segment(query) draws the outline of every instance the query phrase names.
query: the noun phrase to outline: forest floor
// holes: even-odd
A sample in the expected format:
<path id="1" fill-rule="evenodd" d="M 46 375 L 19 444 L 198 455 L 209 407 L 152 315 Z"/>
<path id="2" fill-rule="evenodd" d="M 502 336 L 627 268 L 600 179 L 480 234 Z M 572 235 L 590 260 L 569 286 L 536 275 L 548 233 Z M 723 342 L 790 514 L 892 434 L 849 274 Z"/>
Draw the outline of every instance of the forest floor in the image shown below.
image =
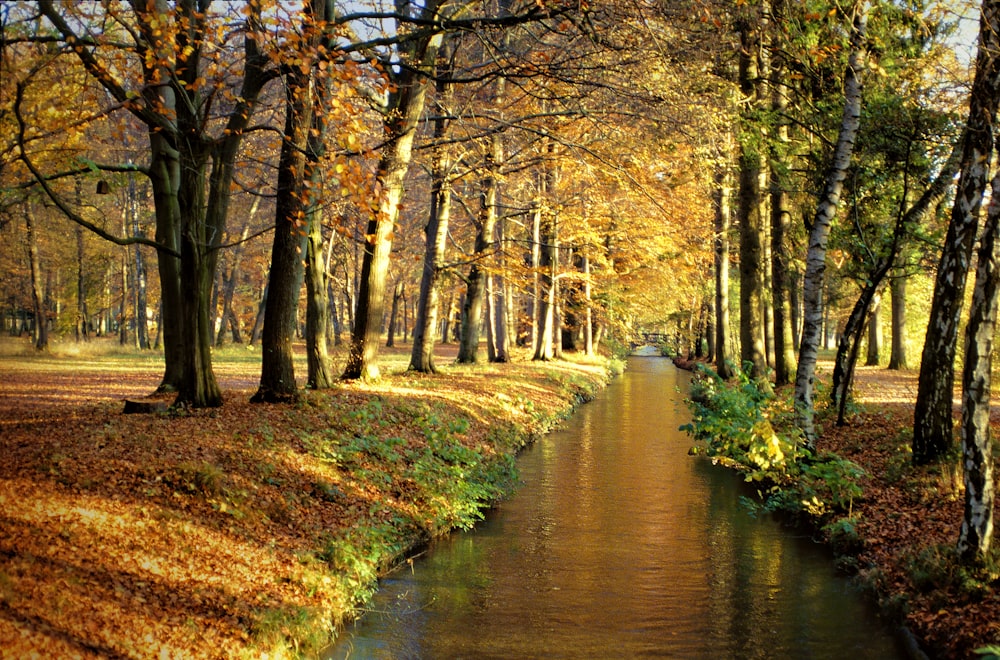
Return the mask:
<path id="1" fill-rule="evenodd" d="M 493 501 L 511 486 L 513 456 L 519 447 L 557 423 L 607 383 L 609 361 L 578 359 L 540 364 L 523 358 L 506 365 L 455 366 L 452 346 L 437 351 L 441 376 L 407 375 L 408 347 L 382 351 L 383 377 L 375 384 L 339 384 L 328 392 L 305 392 L 298 404 L 249 404 L 259 378 L 260 355 L 239 346 L 216 351 L 216 372 L 227 401 L 218 409 L 123 415 L 123 399 L 141 399 L 158 386 L 163 357 L 62 344 L 39 356 L 6 338 L 0 341 L 0 658 L 268 658 L 316 656 L 376 584 L 376 576 L 418 544 L 453 527 L 473 524 L 483 501 Z M 303 359 L 295 372 L 305 374 Z"/>
<path id="2" fill-rule="evenodd" d="M 859 367 L 856 376 L 856 409 L 842 428 L 827 422 L 819 445 L 860 465 L 866 472 L 863 498 L 853 504 L 861 542 L 860 551 L 846 562 L 868 584 L 885 611 L 905 624 L 931 658 L 975 658 L 975 649 L 1000 643 L 1000 573 L 995 563 L 979 574 L 967 573 L 955 560 L 954 552 L 963 516 L 963 478 L 957 453 L 941 463 L 919 468 L 912 466 L 910 446 L 918 376 L 917 370 L 892 371 L 879 367 Z M 994 439 L 1000 430 L 1000 415 L 994 406 L 990 417 Z M 833 362 L 823 364 L 821 376 L 828 384 Z M 955 417 L 959 419 L 959 392 L 956 388 Z"/>
<path id="3" fill-rule="evenodd" d="M 538 365 L 522 359 L 505 366 L 456 367 L 447 346 L 439 352 L 442 378 L 405 374 L 407 347 L 383 353 L 387 376 L 376 385 L 341 384 L 328 395 L 308 393 L 299 404 L 265 406 L 246 403 L 256 386 L 259 356 L 237 347 L 219 353 L 216 371 L 227 400 L 221 409 L 165 414 L 122 415 L 122 399 L 142 397 L 158 385 L 159 356 L 91 354 L 66 345 L 56 356 L 38 356 L 0 344 L 0 657 L 92 657 L 277 657 L 314 654 L 372 586 L 374 576 L 413 542 L 474 518 L 474 499 L 499 493 L 502 468 L 478 474 L 494 490 L 456 491 L 455 466 L 476 470 L 547 429 L 604 384 L 606 363 L 571 361 Z M 968 658 L 975 648 L 1000 640 L 1000 602 L 995 591 L 960 574 L 949 559 L 962 516 L 961 474 L 947 466 L 911 467 L 908 446 L 917 374 L 865 367 L 857 373 L 858 406 L 844 428 L 826 424 L 822 444 L 866 469 L 865 495 L 853 504 L 863 544 L 840 563 L 863 576 L 884 608 L 905 623 L 931 658 Z M 830 365 L 821 363 L 820 378 L 828 378 Z M 444 452 L 446 463 L 430 461 Z"/>

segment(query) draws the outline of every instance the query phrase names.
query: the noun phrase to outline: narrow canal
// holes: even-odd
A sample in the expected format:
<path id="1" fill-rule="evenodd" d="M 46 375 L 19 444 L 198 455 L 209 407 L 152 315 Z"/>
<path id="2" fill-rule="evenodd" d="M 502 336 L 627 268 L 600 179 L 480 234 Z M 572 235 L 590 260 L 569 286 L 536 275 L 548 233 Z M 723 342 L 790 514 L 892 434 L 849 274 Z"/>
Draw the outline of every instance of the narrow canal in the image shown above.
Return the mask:
<path id="1" fill-rule="evenodd" d="M 580 408 L 564 428 L 540 440 L 518 459 L 523 486 L 474 530 L 441 540 L 424 556 L 386 578 L 368 612 L 341 637 L 330 658 L 620 658 L 645 657 L 708 658 L 903 658 L 891 633 L 881 625 L 846 580 L 835 575 L 828 553 L 771 519 L 753 519 L 739 503 L 740 478 L 704 458 L 686 455 L 692 441 L 677 428 L 689 419 L 683 400 L 689 376 L 662 358 L 634 358 L 626 372 L 595 401 Z"/>

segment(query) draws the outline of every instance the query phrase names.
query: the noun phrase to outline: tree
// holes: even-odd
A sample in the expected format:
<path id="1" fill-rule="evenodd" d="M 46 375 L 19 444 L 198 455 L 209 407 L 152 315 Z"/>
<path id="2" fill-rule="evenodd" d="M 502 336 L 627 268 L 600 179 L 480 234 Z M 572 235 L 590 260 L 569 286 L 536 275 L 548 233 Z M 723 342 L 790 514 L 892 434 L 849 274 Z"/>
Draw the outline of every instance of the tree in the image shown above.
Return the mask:
<path id="1" fill-rule="evenodd" d="M 443 144 L 450 121 L 448 117 L 453 93 L 453 84 L 442 77 L 437 82 L 437 115 L 434 119 L 433 135 L 436 142 L 432 155 L 430 200 L 429 211 L 425 228 L 425 247 L 409 369 L 423 373 L 433 373 L 437 371 L 433 351 L 440 309 L 440 286 L 446 269 L 445 256 L 452 201 L 452 166 L 447 145 Z M 450 56 L 443 54 L 442 63 L 444 71 L 450 71 L 452 64 Z"/>
<path id="2" fill-rule="evenodd" d="M 758 119 L 759 110 L 763 99 L 763 86 L 760 79 L 759 61 L 761 45 L 761 9 L 745 2 L 737 13 L 736 27 L 740 42 L 738 82 L 741 96 L 738 185 L 738 216 L 740 247 L 740 353 L 743 366 L 749 366 L 751 377 L 760 381 L 766 379 L 767 359 L 765 344 L 763 307 L 764 293 L 764 224 L 761 212 L 761 191 L 760 187 L 763 150 L 762 127 Z"/>
<path id="3" fill-rule="evenodd" d="M 298 396 L 292 356 L 292 339 L 295 333 L 299 298 L 304 271 L 308 266 L 311 282 L 307 303 L 309 336 L 307 343 L 310 388 L 329 387 L 325 338 L 326 296 L 321 232 L 319 159 L 322 155 L 326 121 L 323 115 L 328 85 L 323 75 L 317 81 L 318 61 L 323 55 L 321 42 L 330 37 L 325 33 L 327 20 L 333 11 L 333 0 L 309 0 L 302 7 L 299 40 L 291 43 L 294 64 L 285 71 L 286 106 L 284 135 L 279 158 L 275 224 L 267 298 L 262 337 L 262 367 L 259 388 L 251 400 L 255 402 L 276 402 L 293 400 Z"/>
<path id="4" fill-rule="evenodd" d="M 977 231 L 979 214 L 994 150 L 994 127 L 1000 95 L 1000 55 L 998 51 L 997 30 L 1000 25 L 1000 3 L 984 0 L 982 9 L 975 74 L 969 100 L 967 127 L 962 140 L 961 166 L 954 204 L 937 271 L 929 321 L 921 361 L 913 429 L 912 451 L 914 464 L 926 464 L 945 455 L 954 446 L 952 408 L 956 344 L 966 281 Z"/>
<path id="5" fill-rule="evenodd" d="M 89 31 L 91 27 L 118 20 L 109 15 L 89 16 L 86 10 L 106 11 L 102 5 L 71 5 L 40 0 L 37 7 L 54 28 L 66 47 L 118 105 L 147 127 L 149 141 L 149 164 L 138 169 L 150 176 L 157 219 L 156 241 L 162 293 L 162 311 L 166 366 L 161 389 L 177 389 L 177 403 L 200 407 L 219 406 L 223 400 L 211 366 L 212 329 L 209 306 L 219 243 L 224 232 L 236 158 L 262 88 L 277 74 L 259 45 L 261 2 L 253 0 L 244 6 L 242 75 L 232 76 L 223 30 L 216 30 L 221 15 L 211 12 L 208 0 L 179 0 L 172 6 L 165 0 L 131 3 L 126 32 L 134 65 L 126 69 L 110 66 L 118 43 L 115 35 Z M 229 98 L 219 122 L 212 119 L 221 106 L 212 103 L 220 90 L 228 90 Z"/>
<path id="6" fill-rule="evenodd" d="M 715 260 L 715 291 L 716 371 L 721 378 L 728 379 L 734 376 L 733 364 L 729 339 L 729 278 L 730 190 L 728 183 L 728 173 L 721 165 L 717 165 L 715 207 L 715 238 L 714 242 Z"/>
<path id="7" fill-rule="evenodd" d="M 987 559 L 992 540 L 995 491 L 993 472 L 994 459 L 990 423 L 990 410 L 993 340 L 995 332 L 998 302 L 1000 298 L 1000 272 L 997 267 L 1000 256 L 1000 174 L 993 178 L 991 189 L 992 196 L 980 245 L 974 290 L 966 332 L 966 356 L 963 370 L 961 439 L 964 473 L 964 512 L 958 544 L 959 557 L 968 564 L 983 564 Z M 1000 29 L 1000 14 L 994 8 L 991 22 L 984 3 L 984 24 Z M 1000 46 L 1000 39 L 992 38 L 994 48 Z"/>
<path id="8" fill-rule="evenodd" d="M 1000 175 L 994 175 L 991 186 L 991 198 L 979 251 L 975 285 L 966 332 L 966 352 L 962 384 L 962 450 L 965 490 L 965 507 L 958 545 L 959 556 L 968 564 L 982 564 L 986 559 L 992 542 L 995 489 L 993 474 L 994 459 L 990 425 L 990 410 L 992 354 L 1000 289 L 1000 273 L 997 268 L 1000 257 Z M 989 107 L 995 117 L 1000 91 L 997 71 L 1000 66 L 1000 1 L 983 0 L 976 73 L 970 105 L 969 132 L 973 131 L 977 93 L 984 96 L 978 100 L 984 110 Z M 961 193 L 955 204 L 971 207 L 976 204 L 966 195 L 975 196 L 971 183 L 968 188 L 962 187 L 964 176 L 959 183 Z M 991 123 L 984 126 L 977 121 L 975 130 L 990 131 Z M 972 155 L 981 157 L 987 155 L 972 149 Z M 963 175 L 967 173 L 968 162 L 963 162 Z M 976 163 L 976 172 L 987 163 Z M 953 213 L 953 225 L 957 214 Z"/>
<path id="9" fill-rule="evenodd" d="M 774 381 L 776 386 L 790 384 L 795 370 L 795 353 L 791 306 L 789 248 L 788 243 L 791 226 L 791 216 L 788 165 L 789 152 L 788 92 L 784 79 L 785 73 L 783 45 L 780 36 L 786 13 L 786 0 L 771 0 L 772 20 L 770 24 L 770 77 L 771 111 L 775 119 L 774 136 L 770 144 L 769 158 L 771 250 L 771 297 L 773 305 Z"/>
<path id="10" fill-rule="evenodd" d="M 794 398 L 797 422 L 802 430 L 807 447 L 814 447 L 817 435 L 814 422 L 813 385 L 823 317 L 822 297 L 828 236 L 840 201 L 840 197 L 860 123 L 862 76 L 864 64 L 864 44 L 866 21 L 866 2 L 861 0 L 854 3 L 851 16 L 850 53 L 844 77 L 844 106 L 840 130 L 833 156 L 826 175 L 824 188 L 810 228 L 803 293 L 804 297 L 804 322 L 796 374 Z"/>

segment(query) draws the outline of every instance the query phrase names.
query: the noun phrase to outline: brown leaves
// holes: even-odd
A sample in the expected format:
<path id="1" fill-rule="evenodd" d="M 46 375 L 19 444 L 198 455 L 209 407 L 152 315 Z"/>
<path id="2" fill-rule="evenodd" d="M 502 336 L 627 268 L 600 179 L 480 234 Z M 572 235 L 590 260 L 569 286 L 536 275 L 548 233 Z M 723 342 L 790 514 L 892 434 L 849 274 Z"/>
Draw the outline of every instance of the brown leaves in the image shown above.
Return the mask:
<path id="1" fill-rule="evenodd" d="M 962 517 L 960 483 L 951 465 L 912 468 L 909 447 L 912 425 L 917 373 L 862 367 L 857 374 L 859 399 L 867 407 L 845 427 L 830 427 L 822 439 L 823 447 L 859 463 L 871 477 L 865 487 L 864 499 L 854 506 L 865 547 L 858 558 L 859 566 L 869 566 L 868 573 L 880 575 L 879 598 L 884 601 L 906 599 L 906 623 L 933 657 L 948 658 L 970 658 L 974 649 L 996 641 L 1000 616 L 1000 600 L 993 591 L 982 599 L 950 588 L 928 588 L 915 584 L 913 558 L 928 548 L 955 546 Z"/>
<path id="2" fill-rule="evenodd" d="M 335 456 L 324 456 L 309 444 L 338 432 L 352 437 L 384 432 L 406 443 L 406 448 L 421 449 L 426 437 L 396 406 L 428 406 L 473 420 L 460 441 L 487 454 L 496 450 L 488 441 L 490 428 L 519 416 L 534 419 L 535 414 L 565 406 L 566 399 L 543 368 L 523 363 L 458 372 L 447 380 L 388 374 L 379 385 L 344 386 L 331 395 L 309 395 L 300 406 L 248 404 L 260 365 L 244 359 L 226 361 L 217 354 L 217 376 L 228 391 L 227 404 L 219 409 L 179 414 L 121 415 L 121 400 L 156 388 L 161 362 L 131 355 L 130 357 L 0 358 L 0 648 L 14 657 L 233 657 L 251 647 L 257 654 L 285 641 L 284 635 L 323 634 L 348 613 L 354 594 L 345 591 L 349 581 L 318 557 L 328 540 L 345 530 L 388 524 L 391 512 L 403 512 L 413 520 L 424 519 L 415 485 L 392 476 L 371 454 L 357 457 L 371 479 L 346 471 Z M 494 396 L 497 389 L 520 392 L 531 386 L 532 415 Z M 357 417 L 374 398 L 385 402 L 379 420 Z M 599 376 L 597 366 L 560 367 Z M 301 613 L 310 613 L 308 630 L 299 623 Z"/>

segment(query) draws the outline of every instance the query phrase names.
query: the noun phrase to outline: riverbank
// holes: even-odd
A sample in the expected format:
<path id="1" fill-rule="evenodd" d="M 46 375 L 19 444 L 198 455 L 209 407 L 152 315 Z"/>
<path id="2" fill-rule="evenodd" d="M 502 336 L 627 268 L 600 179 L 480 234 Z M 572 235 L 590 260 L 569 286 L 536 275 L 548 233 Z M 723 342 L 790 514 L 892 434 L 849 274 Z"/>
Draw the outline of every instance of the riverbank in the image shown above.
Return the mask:
<path id="1" fill-rule="evenodd" d="M 854 483 L 861 490 L 837 503 L 820 493 L 816 502 L 790 502 L 791 508 L 810 519 L 805 524 L 813 529 L 817 539 L 829 544 L 837 555 L 837 564 L 844 572 L 856 576 L 890 622 L 901 625 L 912 641 L 911 656 L 949 659 L 998 656 L 986 653 L 978 656 L 975 650 L 1000 643 L 1000 563 L 995 561 L 980 570 L 967 570 L 957 562 L 954 550 L 963 516 L 963 481 L 957 455 L 944 462 L 922 467 L 912 466 L 910 445 L 918 371 L 890 371 L 880 367 L 858 367 L 855 376 L 855 403 L 846 425 L 837 427 L 833 411 L 826 409 L 826 396 L 817 396 L 821 434 L 816 447 L 821 452 L 830 452 L 859 466 L 863 472 L 856 482 L 844 472 L 829 471 L 825 476 L 827 496 L 831 489 L 853 493 Z M 767 417 L 780 437 L 788 430 L 791 391 L 777 391 L 778 404 Z M 822 392 L 829 383 L 833 362 L 820 362 L 817 371 L 818 389 Z M 1000 416 L 993 414 L 991 424 L 994 438 L 1000 430 Z M 849 465 L 830 460 L 826 465 L 842 467 Z M 956 422 L 960 411 L 956 392 Z"/>
<path id="2" fill-rule="evenodd" d="M 606 384 L 609 372 L 606 360 L 535 363 L 522 358 L 510 364 L 461 367 L 442 357 L 443 375 L 425 376 L 405 373 L 405 349 L 386 354 L 386 376 L 376 384 L 342 384 L 327 392 L 306 392 L 297 405 L 249 405 L 259 358 L 238 347 L 217 354 L 218 373 L 227 400 L 223 408 L 163 414 L 122 415 L 122 399 L 138 397 L 154 389 L 159 375 L 156 356 L 71 354 L 56 357 L 21 354 L 0 356 L 0 542 L 0 647 L 17 657 L 283 657 L 313 654 L 330 640 L 336 627 L 373 591 L 378 572 L 404 557 L 408 549 L 449 528 L 471 526 L 485 505 L 506 493 L 513 480 L 513 456 L 520 447 L 552 427 Z"/>

